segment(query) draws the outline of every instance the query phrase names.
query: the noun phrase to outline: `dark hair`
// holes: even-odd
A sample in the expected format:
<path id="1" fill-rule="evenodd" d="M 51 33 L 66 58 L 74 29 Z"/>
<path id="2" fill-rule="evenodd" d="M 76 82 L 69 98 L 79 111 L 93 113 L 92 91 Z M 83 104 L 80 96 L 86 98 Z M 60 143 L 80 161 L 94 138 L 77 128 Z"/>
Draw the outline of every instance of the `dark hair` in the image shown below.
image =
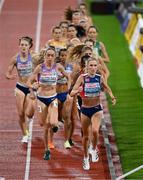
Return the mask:
<path id="1" fill-rule="evenodd" d="M 67 28 L 69 24 L 69 22 L 68 21 L 62 21 L 59 23 L 59 27 L 63 26 L 61 25 L 63 24 L 67 24 Z"/>
<path id="2" fill-rule="evenodd" d="M 69 6 L 69 7 L 65 9 L 64 13 L 65 19 L 71 22 L 72 20 L 73 9 Z"/>
<path id="3" fill-rule="evenodd" d="M 20 38 L 19 41 L 19 45 L 21 41 L 22 40 L 26 40 L 30 45 L 30 49 L 33 45 L 33 39 L 31 37 L 27 36 L 24 36 Z"/>
<path id="4" fill-rule="evenodd" d="M 48 50 L 52 50 L 56 52 L 56 51 L 54 46 L 48 46 L 45 51 L 47 52 Z"/>
<path id="5" fill-rule="evenodd" d="M 76 28 L 75 29 L 77 32 L 76 26 L 73 24 L 69 24 L 68 26 L 68 30 L 70 27 Z"/>
<path id="6" fill-rule="evenodd" d="M 79 38 L 87 36 L 86 35 L 86 31 L 81 25 L 77 25 L 76 27 L 77 33 L 77 37 Z"/>
<path id="7" fill-rule="evenodd" d="M 99 31 L 97 27 L 93 25 L 91 27 L 90 25 L 87 31 L 88 32 L 91 28 L 95 29 L 99 34 Z"/>
<path id="8" fill-rule="evenodd" d="M 94 44 L 95 42 L 91 39 L 87 39 L 83 42 L 85 43 L 88 42 L 92 42 L 94 46 Z"/>
<path id="9" fill-rule="evenodd" d="M 67 49 L 65 48 L 63 48 L 59 50 L 59 57 L 61 54 L 61 52 L 67 52 Z"/>
<path id="10" fill-rule="evenodd" d="M 53 50 L 56 55 L 55 47 L 53 46 L 50 46 L 46 47 L 43 51 L 43 57 L 46 55 L 47 51 L 52 50 Z"/>
<path id="11" fill-rule="evenodd" d="M 80 10 L 77 9 L 73 11 L 72 14 L 72 15 L 80 13 Z"/>
<path id="12" fill-rule="evenodd" d="M 81 3 L 80 2 L 79 7 L 81 6 L 83 6 L 87 7 L 86 3 Z"/>
<path id="13" fill-rule="evenodd" d="M 60 29 L 61 30 L 60 26 L 54 26 L 52 29 L 52 34 L 55 30 L 56 29 Z"/>

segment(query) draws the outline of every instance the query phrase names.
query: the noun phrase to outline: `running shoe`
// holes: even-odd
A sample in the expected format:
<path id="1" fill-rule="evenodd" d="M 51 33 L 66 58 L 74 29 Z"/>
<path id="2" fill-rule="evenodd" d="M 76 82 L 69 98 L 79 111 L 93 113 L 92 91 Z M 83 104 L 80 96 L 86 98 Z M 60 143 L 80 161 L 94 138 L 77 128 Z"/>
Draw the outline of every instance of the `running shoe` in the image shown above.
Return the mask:
<path id="1" fill-rule="evenodd" d="M 92 154 L 93 147 L 92 143 L 90 143 L 88 149 L 89 154 Z M 99 155 L 99 151 L 98 146 L 96 146 L 96 150 Z"/>
<path id="2" fill-rule="evenodd" d="M 84 157 L 83 162 L 83 169 L 85 170 L 89 170 L 90 168 L 89 157 Z"/>
<path id="3" fill-rule="evenodd" d="M 55 147 L 56 146 L 52 143 L 54 142 L 48 142 L 48 148 L 50 149 L 54 149 Z"/>
<path id="4" fill-rule="evenodd" d="M 21 142 L 24 143 L 28 143 L 29 138 L 28 135 L 24 135 L 26 136 L 23 136 Z"/>
<path id="5" fill-rule="evenodd" d="M 70 149 L 71 147 L 71 146 L 68 140 L 66 142 L 65 140 L 64 146 L 66 149 Z"/>
<path id="6" fill-rule="evenodd" d="M 43 157 L 44 160 L 50 160 L 50 151 L 48 150 L 46 150 Z"/>
<path id="7" fill-rule="evenodd" d="M 89 153 L 91 154 L 91 161 L 94 162 L 98 162 L 99 158 L 98 152 L 95 148 L 95 150 L 92 149 Z"/>
<path id="8" fill-rule="evenodd" d="M 73 139 L 69 139 L 69 142 L 71 146 L 74 146 L 74 144 L 72 140 Z"/>
<path id="9" fill-rule="evenodd" d="M 55 134 L 58 130 L 58 126 L 53 126 L 52 129 Z"/>

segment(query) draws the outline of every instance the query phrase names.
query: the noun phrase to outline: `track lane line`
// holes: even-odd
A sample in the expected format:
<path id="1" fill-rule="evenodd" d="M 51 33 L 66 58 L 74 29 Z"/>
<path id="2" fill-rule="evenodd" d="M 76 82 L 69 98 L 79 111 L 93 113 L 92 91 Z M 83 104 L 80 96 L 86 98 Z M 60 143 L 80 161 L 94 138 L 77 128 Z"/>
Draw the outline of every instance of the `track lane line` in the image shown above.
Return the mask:
<path id="1" fill-rule="evenodd" d="M 40 47 L 40 42 L 41 28 L 42 20 L 43 4 L 43 0 L 39 0 L 38 3 L 38 13 L 37 17 L 36 32 L 36 38 L 35 47 L 35 51 L 38 52 Z M 24 180 L 29 180 L 30 169 L 31 153 L 32 138 L 33 122 L 33 118 L 29 123 L 29 130 L 30 134 L 27 150 L 26 165 L 25 169 L 25 173 Z"/>
<path id="2" fill-rule="evenodd" d="M 33 123 L 33 119 L 32 119 L 29 124 L 29 131 L 30 135 L 29 133 L 29 138 L 27 150 L 26 164 L 25 171 L 25 175 L 24 180 L 28 180 L 29 178 L 30 168 L 31 154 L 31 148 L 32 142 L 31 144 L 32 140 L 32 135 Z"/>
<path id="3" fill-rule="evenodd" d="M 5 180 L 5 178 L 1 177 L 0 176 L 0 180 Z"/>
<path id="4" fill-rule="evenodd" d="M 1 13 L 3 5 L 4 5 L 5 0 L 1 0 L 0 3 L 0 13 Z M 5 180 L 5 178 L 1 177 L 0 176 L 0 180 Z"/>
<path id="5" fill-rule="evenodd" d="M 36 43 L 35 47 L 35 51 L 38 52 L 40 47 L 40 42 L 41 28 L 42 20 L 43 6 L 43 0 L 39 0 L 38 5 L 38 15 L 37 19 L 36 34 L 36 40 L 35 45 Z"/>

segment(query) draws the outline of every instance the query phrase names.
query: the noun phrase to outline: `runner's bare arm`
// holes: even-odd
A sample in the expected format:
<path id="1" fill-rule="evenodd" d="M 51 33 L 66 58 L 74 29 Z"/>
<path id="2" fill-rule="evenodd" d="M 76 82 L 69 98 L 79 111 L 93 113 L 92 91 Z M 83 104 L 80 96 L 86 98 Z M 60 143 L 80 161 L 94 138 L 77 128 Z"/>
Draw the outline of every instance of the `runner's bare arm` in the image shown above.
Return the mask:
<path id="1" fill-rule="evenodd" d="M 109 95 L 111 98 L 113 106 L 114 105 L 116 104 L 116 98 L 113 94 L 111 89 L 107 83 L 104 78 L 102 78 L 102 82 L 104 89 Z"/>
<path id="2" fill-rule="evenodd" d="M 16 78 L 16 74 L 12 74 L 13 71 L 15 66 L 16 66 L 16 56 L 14 56 L 11 60 L 6 73 L 5 75 L 7 79 L 15 79 Z"/>
<path id="3" fill-rule="evenodd" d="M 78 93 L 82 91 L 82 87 L 81 86 L 83 83 L 83 77 L 84 76 L 80 75 L 75 84 L 70 94 L 71 98 L 72 97 Z"/>
<path id="4" fill-rule="evenodd" d="M 102 55 L 102 59 L 103 61 L 108 63 L 110 61 L 109 58 L 107 51 L 104 44 L 101 42 L 100 43 L 100 44 L 103 56 Z"/>
<path id="5" fill-rule="evenodd" d="M 41 69 L 41 65 L 38 65 L 35 69 L 31 76 L 29 77 L 27 83 L 26 82 L 27 86 L 31 89 L 35 89 L 35 86 L 32 85 L 39 80 L 37 79 L 38 77 L 38 75 Z"/>

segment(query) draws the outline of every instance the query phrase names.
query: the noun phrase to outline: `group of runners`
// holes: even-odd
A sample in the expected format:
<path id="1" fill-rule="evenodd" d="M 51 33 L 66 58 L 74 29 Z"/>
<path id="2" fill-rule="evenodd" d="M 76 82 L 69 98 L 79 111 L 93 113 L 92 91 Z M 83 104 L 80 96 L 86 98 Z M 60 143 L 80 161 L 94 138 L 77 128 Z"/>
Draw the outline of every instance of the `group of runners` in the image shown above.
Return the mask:
<path id="1" fill-rule="evenodd" d="M 27 120 L 33 118 L 35 112 L 41 126 L 43 126 L 44 136 L 43 135 L 45 149 L 43 158 L 48 161 L 51 157 L 51 149 L 55 148 L 54 141 L 54 135 L 58 130 L 60 121 L 64 124 L 64 132 L 65 140 L 63 144 L 64 148 L 70 149 L 74 146 L 73 137 L 77 120 L 81 122 L 81 133 L 83 148 L 83 170 L 90 170 L 90 162 L 89 157 L 91 156 L 92 162 L 96 162 L 99 160 L 99 156 L 97 148 L 100 125 L 103 113 L 103 109 L 100 98 L 101 91 L 106 91 L 109 95 L 114 106 L 116 103 L 116 99 L 108 85 L 108 78 L 110 74 L 106 63 L 109 63 L 109 58 L 104 44 L 97 40 L 98 31 L 96 26 L 93 25 L 91 19 L 88 15 L 87 8 L 85 3 L 81 3 L 76 9 L 68 8 L 65 11 L 65 19 L 61 21 L 58 25 L 54 26 L 52 30 L 52 39 L 48 40 L 38 53 L 32 52 L 33 41 L 31 37 L 27 36 L 21 37 L 19 40 L 19 51 L 11 60 L 6 73 L 6 79 L 18 79 L 16 84 L 15 93 L 16 102 L 19 118 L 19 122 L 22 132 L 22 143 L 28 143 L 29 139 L 29 132 Z M 16 67 L 17 75 L 13 71 Z"/>

